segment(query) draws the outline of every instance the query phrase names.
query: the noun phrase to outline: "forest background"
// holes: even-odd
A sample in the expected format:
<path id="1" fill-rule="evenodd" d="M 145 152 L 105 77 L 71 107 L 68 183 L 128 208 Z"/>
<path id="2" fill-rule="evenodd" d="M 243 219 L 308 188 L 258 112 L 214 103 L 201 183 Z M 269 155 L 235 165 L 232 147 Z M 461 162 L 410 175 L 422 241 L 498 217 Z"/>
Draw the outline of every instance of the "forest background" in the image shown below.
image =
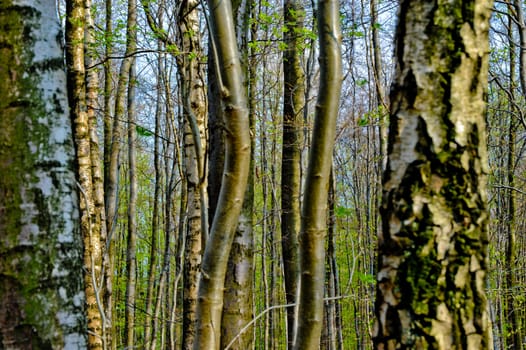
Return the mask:
<path id="1" fill-rule="evenodd" d="M 217 50 L 209 37 L 210 20 L 206 4 L 198 1 L 72 0 L 58 6 L 66 37 L 70 106 L 73 111 L 80 193 L 81 227 L 84 234 L 84 266 L 90 348 L 192 348 L 196 332 L 199 272 L 219 198 L 220 179 L 223 172 L 225 136 L 237 126 L 223 124 L 220 107 L 222 76 L 217 75 Z M 243 137 L 251 146 L 248 186 L 227 267 L 220 348 L 286 349 L 292 340 L 294 294 L 290 295 L 295 255 L 298 242 L 288 233 L 297 230 L 320 82 L 318 35 L 315 3 L 289 0 L 283 2 L 238 0 L 232 3 L 250 126 Z M 348 0 L 340 3 L 342 79 L 328 199 L 329 216 L 325 250 L 324 312 L 321 349 L 372 349 L 377 240 L 382 172 L 385 166 L 389 104 L 388 92 L 394 69 L 393 47 L 398 3 L 390 0 Z M 526 28 L 522 1 L 496 1 L 491 22 L 487 123 L 490 172 L 488 189 L 490 217 L 488 294 L 495 349 L 521 349 L 526 338 L 526 285 L 525 184 Z M 224 251 L 220 245 L 210 250 Z"/>

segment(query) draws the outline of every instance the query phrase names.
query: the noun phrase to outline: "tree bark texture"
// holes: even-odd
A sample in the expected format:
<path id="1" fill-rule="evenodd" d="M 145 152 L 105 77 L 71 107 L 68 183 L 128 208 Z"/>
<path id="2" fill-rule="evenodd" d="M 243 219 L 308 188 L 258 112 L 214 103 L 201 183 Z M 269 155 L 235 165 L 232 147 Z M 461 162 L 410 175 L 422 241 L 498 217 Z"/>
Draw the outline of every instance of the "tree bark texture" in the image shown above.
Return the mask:
<path id="1" fill-rule="evenodd" d="M 488 35 L 491 0 L 467 1 L 401 1 L 395 54 L 397 69 L 391 92 L 391 115 L 388 146 L 388 162 L 383 181 L 382 231 L 379 235 L 376 312 L 374 343 L 376 349 L 492 349 L 491 332 L 485 290 L 487 232 L 486 189 L 486 176 L 488 172 L 485 129 L 485 102 L 488 62 Z"/>
<path id="2" fill-rule="evenodd" d="M 185 236 L 185 256 L 183 270 L 183 349 L 192 349 L 196 332 L 196 312 L 198 292 L 198 281 L 203 251 L 208 229 L 208 216 L 206 185 L 206 164 L 205 159 L 207 144 L 207 100 L 204 73 L 202 65 L 203 52 L 200 38 L 199 7 L 199 2 L 194 0 L 183 0 L 179 8 L 178 21 L 178 49 L 186 54 L 176 56 L 178 67 L 184 118 L 184 134 L 183 138 L 184 166 L 188 193 L 187 210 L 186 216 L 187 220 Z"/>
<path id="3" fill-rule="evenodd" d="M 339 4 L 339 0 L 319 0 L 318 5 L 318 26 L 320 50 L 320 85 L 316 108 L 309 163 L 306 175 L 305 191 L 302 212 L 301 229 L 299 238 L 300 250 L 300 288 L 298 316 L 298 325 L 294 346 L 296 350 L 313 350 L 319 348 L 321 332 L 323 321 L 323 310 L 325 255 L 325 239 L 327 232 L 327 209 L 330 174 L 341 88 L 342 74 L 342 69 L 340 43 L 341 42 Z"/>
<path id="4" fill-rule="evenodd" d="M 66 24 L 66 56 L 68 71 L 68 81 L 70 116 L 73 123 L 73 132 L 76 149 L 76 156 L 77 176 L 80 188 L 80 227 L 84 243 L 84 281 L 86 301 L 86 313 L 88 325 L 88 348 L 93 349 L 104 349 L 104 324 L 105 320 L 101 277 L 105 234 L 104 204 L 102 198 L 102 181 L 98 150 L 98 144 L 94 111 L 94 105 L 96 98 L 97 73 L 93 70 L 86 75 L 85 62 L 90 62 L 89 53 L 85 53 L 85 40 L 90 41 L 91 37 L 88 28 L 89 9 L 88 2 L 83 0 L 68 1 L 66 8 L 67 19 Z"/>
<path id="5" fill-rule="evenodd" d="M 220 343 L 220 328 L 223 304 L 223 291 L 226 270 L 231 247 L 245 195 L 250 167 L 250 130 L 246 95 L 243 83 L 243 74 L 237 47 L 231 3 L 227 0 L 210 0 L 209 3 L 212 34 L 217 53 L 218 64 L 221 69 L 218 76 L 220 83 L 226 136 L 225 141 L 225 163 L 221 187 L 216 210 L 203 258 L 201 279 L 199 285 L 199 297 L 197 309 L 198 320 L 196 340 L 194 344 L 194 349 L 219 349 Z"/>
<path id="6" fill-rule="evenodd" d="M 0 7 L 0 134 L 0 348 L 10 349 L 57 348 L 77 349 L 86 347 L 82 261 L 82 238 L 77 223 L 79 218 L 77 188 L 74 170 L 74 148 L 68 110 L 66 79 L 59 22 L 54 1 L 1 1 Z"/>

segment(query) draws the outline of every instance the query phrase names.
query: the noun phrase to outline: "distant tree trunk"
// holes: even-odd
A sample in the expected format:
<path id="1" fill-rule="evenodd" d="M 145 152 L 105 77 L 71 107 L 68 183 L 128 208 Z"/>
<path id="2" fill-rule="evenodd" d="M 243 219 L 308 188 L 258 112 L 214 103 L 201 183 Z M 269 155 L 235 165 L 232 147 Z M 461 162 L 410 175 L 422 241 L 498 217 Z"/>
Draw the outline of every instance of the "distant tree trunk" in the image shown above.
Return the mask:
<path id="1" fill-rule="evenodd" d="M 114 113 L 111 130 L 111 141 L 108 146 L 105 141 L 105 147 L 109 146 L 109 154 L 105 158 L 105 198 L 107 221 L 107 231 L 110 239 L 114 232 L 117 219 L 118 205 L 119 165 L 121 150 L 121 144 L 123 136 L 122 123 L 124 119 L 126 107 L 126 93 L 129 81 L 129 73 L 134 58 L 133 55 L 136 49 L 136 41 L 134 32 L 137 30 L 136 9 L 136 0 L 128 0 L 128 13 L 126 35 L 126 44 L 125 57 L 121 63 L 115 98 L 115 104 Z"/>
<path id="2" fill-rule="evenodd" d="M 300 0 L 284 0 L 284 21 L 287 29 L 284 33 L 284 41 L 287 46 L 283 54 L 284 84 L 283 115 L 282 177 L 281 186 L 281 242 L 283 262 L 286 304 L 295 304 L 298 290 L 299 274 L 299 264 L 298 237 L 301 223 L 300 212 L 301 162 L 301 152 L 303 141 L 303 110 L 305 103 L 305 82 L 301 59 L 303 52 L 301 45 L 304 38 L 300 34 L 304 26 L 304 10 Z M 289 307 L 287 311 L 287 348 L 291 349 L 293 345 L 294 333 L 294 322 L 295 308 Z"/>
<path id="3" fill-rule="evenodd" d="M 243 85 L 243 75 L 235 37 L 231 3 L 227 0 L 209 0 L 209 6 L 213 40 L 217 50 L 218 65 L 221 69 L 218 75 L 224 111 L 224 120 L 226 133 L 225 144 L 225 164 L 221 189 L 209 239 L 206 246 L 202 264 L 202 273 L 199 285 L 199 295 L 197 311 L 197 334 L 193 349 L 219 349 L 220 343 L 220 328 L 223 304 L 223 289 L 229 254 L 240 214 L 247 185 L 250 166 L 250 133 L 247 100 Z"/>
<path id="4" fill-rule="evenodd" d="M 165 124 L 167 128 L 166 134 L 165 155 L 165 174 L 167 186 L 165 195 L 164 222 L 164 248 L 161 269 L 161 273 L 156 291 L 155 304 L 153 314 L 152 335 L 150 349 L 156 349 L 158 339 L 162 344 L 163 338 L 158 336 L 163 333 L 165 329 L 161 330 L 162 325 L 162 306 L 168 303 L 165 298 L 168 285 L 168 277 L 172 253 L 171 248 L 172 237 L 179 237 L 183 234 L 184 228 L 187 198 L 186 180 L 180 168 L 178 174 L 180 176 L 181 188 L 181 194 L 179 198 L 180 212 L 180 222 L 175 230 L 176 224 L 174 220 L 175 203 L 176 179 L 177 174 L 176 171 L 180 165 L 180 160 L 181 156 L 178 147 L 178 137 L 175 130 L 170 127 L 174 121 L 174 109 L 168 75 L 163 76 L 164 86 L 164 93 L 166 97 L 166 119 Z M 181 250 L 184 246 L 184 239 L 180 239 L 177 249 L 178 255 L 182 254 Z M 179 273 L 182 265 L 178 265 L 175 273 Z M 174 145 L 173 149 L 169 145 Z"/>
<path id="5" fill-rule="evenodd" d="M 2 1 L 0 5 L 0 97 L 0 238 L 0 349 L 81 349 L 87 347 L 84 305 L 82 250 L 83 244 L 78 225 L 77 187 L 74 170 L 74 146 L 72 140 L 72 128 L 68 114 L 67 89 L 62 47 L 62 39 L 55 1 Z"/>
<path id="6" fill-rule="evenodd" d="M 323 302 L 325 258 L 325 238 L 327 231 L 327 209 L 329 181 L 341 89 L 342 73 L 340 44 L 341 36 L 339 26 L 340 17 L 338 0 L 319 0 L 318 5 L 318 26 L 320 49 L 320 85 L 315 118 L 309 162 L 306 177 L 304 200 L 302 210 L 301 230 L 299 238 L 300 246 L 300 267 L 301 275 L 298 317 L 298 325 L 294 347 L 297 350 L 311 350 L 318 349 L 320 343 L 321 329 L 323 322 Z"/>
<path id="7" fill-rule="evenodd" d="M 104 187 L 107 231 L 108 239 L 111 241 L 116 229 L 118 209 L 119 173 L 122 137 L 124 136 L 122 125 L 122 121 L 125 117 L 126 105 L 126 93 L 130 76 L 130 71 L 133 60 L 133 55 L 136 49 L 135 31 L 137 30 L 136 13 L 136 0 L 129 0 L 128 5 L 125 58 L 121 62 L 115 96 L 115 104 L 111 129 L 111 141 L 108 145 L 105 134 L 105 158 Z M 113 272 L 112 258 L 110 253 L 107 267 Z M 109 120 L 105 119 L 105 132 L 109 131 L 106 124 Z M 116 346 L 116 342 L 112 340 L 112 348 Z M 109 113 L 109 106 L 106 106 L 106 113 Z M 105 79 L 111 79 L 109 73 Z"/>
<path id="8" fill-rule="evenodd" d="M 150 350 L 152 335 L 152 319 L 156 282 L 158 272 L 158 256 L 160 253 L 158 248 L 159 242 L 160 214 L 162 205 L 160 200 L 161 192 L 161 178 L 162 180 L 160 151 L 161 143 L 161 139 L 160 135 L 161 131 L 162 103 L 162 96 L 163 86 L 162 81 L 163 68 L 161 55 L 157 60 L 157 96 L 155 118 L 154 147 L 154 175 L 155 179 L 153 203 L 151 231 L 151 241 L 147 291 L 145 304 L 144 339 L 144 345 L 145 349 Z"/>
<path id="9" fill-rule="evenodd" d="M 487 262 L 486 249 L 487 244 L 486 177 L 488 172 L 485 129 L 485 94 L 487 85 L 489 20 L 492 4 L 489 0 L 478 0 L 443 3 L 416 0 L 400 2 L 396 49 L 397 71 L 392 88 L 388 162 L 383 181 L 384 194 L 381 210 L 383 229 L 379 237 L 375 331 L 373 340 L 376 349 L 492 349 L 492 343 L 487 301 L 484 289 Z"/>
<path id="10" fill-rule="evenodd" d="M 524 13 L 523 2 L 519 0 L 514 0 L 513 3 L 515 8 L 516 18 L 519 34 L 519 78 L 522 90 L 523 96 L 526 96 L 526 25 Z"/>
<path id="11" fill-rule="evenodd" d="M 515 89 L 517 88 L 516 69 L 516 50 L 514 42 L 514 32 L 513 7 L 509 5 L 510 14 L 508 18 L 509 60 L 510 64 L 509 69 L 509 90 L 508 95 L 510 99 L 508 106 L 509 111 L 508 115 L 507 148 L 506 180 L 508 188 L 506 190 L 506 209 L 504 225 L 507 236 L 507 244 L 505 257 L 506 305 L 506 317 L 507 331 L 505 333 L 507 347 L 516 350 L 522 350 L 522 345 L 519 312 L 516 301 L 517 273 L 517 243 L 515 219 L 515 199 L 516 195 L 515 188 L 515 163 L 516 123 L 515 119 L 518 114 L 516 106 Z"/>
<path id="12" fill-rule="evenodd" d="M 341 319 L 341 315 L 339 312 L 340 304 L 340 300 L 336 299 L 340 294 L 339 278 L 337 262 L 335 235 L 336 226 L 335 207 L 336 203 L 335 194 L 335 181 L 332 169 L 330 179 L 328 205 L 329 210 L 326 265 L 326 290 L 325 295 L 329 300 L 325 300 L 325 311 L 324 326 L 320 348 L 323 349 L 337 350 L 343 349 Z"/>
<path id="13" fill-rule="evenodd" d="M 104 102 L 103 113 L 103 128 L 104 132 L 103 141 L 104 146 L 103 153 L 103 185 L 102 194 L 104 202 L 106 239 L 105 252 L 103 259 L 105 286 L 104 309 L 107 317 L 106 328 L 106 338 L 110 349 L 116 349 L 116 344 L 114 340 L 114 334 L 115 324 L 113 320 L 113 260 L 114 244 L 112 238 L 112 232 L 108 230 L 109 225 L 108 223 L 106 196 L 106 185 L 109 178 L 110 160 L 110 153 L 112 133 L 112 73 L 111 60 L 107 59 L 104 63 L 104 90 L 103 97 Z M 105 0 L 105 57 L 108 58 L 112 55 L 112 0 Z"/>
<path id="14" fill-rule="evenodd" d="M 130 69 L 130 76 L 128 88 L 128 106 L 127 110 L 128 118 L 128 162 L 129 184 L 128 216 L 127 235 L 126 264 L 127 275 L 125 317 L 125 332 L 127 348 L 132 349 L 135 343 L 135 314 L 137 274 L 136 249 L 137 231 L 137 186 L 136 163 L 136 149 L 135 145 L 136 139 L 136 127 L 135 86 L 136 75 L 135 68 L 135 60 L 133 60 Z"/>

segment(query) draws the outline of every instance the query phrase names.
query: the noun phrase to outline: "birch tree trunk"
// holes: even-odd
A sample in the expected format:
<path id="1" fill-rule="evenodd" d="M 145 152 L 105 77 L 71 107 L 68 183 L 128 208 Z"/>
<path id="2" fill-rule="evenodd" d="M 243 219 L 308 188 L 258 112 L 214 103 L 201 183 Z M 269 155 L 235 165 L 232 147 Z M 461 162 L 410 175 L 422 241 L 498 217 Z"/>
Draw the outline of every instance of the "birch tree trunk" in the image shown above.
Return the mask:
<path id="1" fill-rule="evenodd" d="M 187 220 L 185 236 L 185 256 L 183 270 L 183 349 L 188 350 L 192 349 L 196 332 L 196 312 L 198 292 L 198 280 L 204 246 L 208 231 L 205 154 L 207 146 L 207 104 L 204 72 L 202 64 L 203 52 L 200 40 L 199 2 L 194 0 L 183 0 L 179 8 L 178 19 L 178 49 L 186 54 L 176 56 L 177 61 L 184 119 L 184 131 L 183 142 L 184 160 L 183 164 L 186 178 L 187 190 Z"/>
<path id="2" fill-rule="evenodd" d="M 85 65 L 92 61 L 90 53 L 85 50 L 89 43 L 93 42 L 91 32 L 90 1 L 68 1 L 66 8 L 67 19 L 66 24 L 66 57 L 68 69 L 68 83 L 70 112 L 74 127 L 73 131 L 76 150 L 77 175 L 80 187 L 80 226 L 84 243 L 84 278 L 86 301 L 86 313 L 88 325 L 88 348 L 93 349 L 100 349 L 105 348 L 105 314 L 103 302 L 104 294 L 102 270 L 106 231 L 101 169 L 99 161 L 98 140 L 96 132 L 96 121 L 95 112 L 97 95 L 96 91 L 98 82 L 96 70 L 86 72 Z"/>
<path id="3" fill-rule="evenodd" d="M 376 349 L 492 349 L 491 331 L 485 290 L 487 231 L 486 191 L 487 159 L 485 127 L 485 94 L 487 85 L 489 20 L 492 3 L 487 0 L 445 2 L 444 1 L 401 1 L 396 48 L 397 71 L 391 92 L 391 123 L 389 133 L 388 162 L 383 181 L 382 232 L 379 237 L 376 312 L 374 343 Z"/>
<path id="4" fill-rule="evenodd" d="M 295 350 L 314 350 L 319 348 L 321 332 L 323 321 L 323 310 L 325 255 L 325 239 L 327 232 L 327 209 L 330 174 L 341 88 L 342 72 L 340 42 L 341 38 L 340 27 L 339 0 L 319 0 L 318 5 L 318 26 L 320 50 L 320 85 L 316 108 L 314 126 L 308 167 L 306 175 L 305 192 L 302 210 L 301 230 L 299 238 L 300 250 L 300 289 L 298 315 L 298 326 L 294 346 Z"/>
<path id="5" fill-rule="evenodd" d="M 72 128 L 68 114 L 66 77 L 61 43 L 62 39 L 55 1 L 50 0 L 37 2 L 20 0 L 0 2 L 0 97 L 0 266 L 0 348 L 12 349 L 55 348 L 86 348 L 82 259 L 82 238 L 77 224 L 79 219 L 77 189 L 74 171 L 74 148 L 72 140 Z"/>

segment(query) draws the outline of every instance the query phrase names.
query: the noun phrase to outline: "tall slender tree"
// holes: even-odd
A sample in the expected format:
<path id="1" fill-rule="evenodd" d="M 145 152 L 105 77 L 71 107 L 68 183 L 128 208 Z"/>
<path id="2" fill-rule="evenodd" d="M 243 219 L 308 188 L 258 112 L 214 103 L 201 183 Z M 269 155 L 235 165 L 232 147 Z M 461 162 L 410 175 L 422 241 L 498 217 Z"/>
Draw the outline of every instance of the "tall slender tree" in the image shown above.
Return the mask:
<path id="1" fill-rule="evenodd" d="M 299 238 L 300 246 L 300 287 L 298 316 L 298 327 L 295 336 L 294 349 L 313 350 L 319 348 L 323 316 L 323 306 L 325 258 L 325 239 L 327 232 L 327 209 L 330 174 L 341 90 L 342 70 L 340 40 L 341 42 L 339 4 L 339 0 L 319 0 L 318 5 L 318 25 L 320 53 L 320 83 L 306 179 L 304 199 L 302 205 L 302 212 L 301 229 Z"/>
<path id="2" fill-rule="evenodd" d="M 486 192 L 487 158 L 485 128 L 485 96 L 487 81 L 489 20 L 492 2 L 487 0 L 449 2 L 401 1 L 395 54 L 397 71 L 391 91 L 391 111 L 388 152 L 388 162 L 383 181 L 383 202 L 381 210 L 383 229 L 379 237 L 376 309 L 377 320 L 374 337 L 375 348 L 492 349 L 491 331 L 485 292 L 487 229 Z"/>
<path id="3" fill-rule="evenodd" d="M 254 92 L 256 79 L 255 72 L 255 67 L 250 67 L 249 58 L 251 50 L 249 43 L 252 38 L 250 18 L 254 11 L 254 3 L 248 0 L 234 2 L 233 15 L 236 20 L 236 24 L 241 61 L 245 77 L 244 82 L 248 97 L 248 107 L 251 143 L 250 166 L 248 183 L 230 254 L 225 281 L 224 301 L 221 328 L 221 349 L 225 348 L 237 337 L 234 343 L 229 348 L 233 350 L 239 350 L 252 348 L 254 343 L 254 334 L 252 328 L 246 329 L 242 334 L 238 333 L 253 319 L 254 299 L 253 295 L 254 273 L 254 170 L 255 134 L 255 105 Z M 224 152 L 223 143 L 211 146 L 217 147 Z M 219 128 L 218 132 L 223 134 L 223 130 Z"/>
<path id="4" fill-rule="evenodd" d="M 284 32 L 284 40 L 286 48 L 283 54 L 284 85 L 283 106 L 283 128 L 281 198 L 281 242 L 283 261 L 285 289 L 286 304 L 295 304 L 297 296 L 299 277 L 299 258 L 298 237 L 300 229 L 301 152 L 303 140 L 303 109 L 305 102 L 305 82 L 301 58 L 302 52 L 304 20 L 304 10 L 301 0 L 284 0 L 284 21 L 287 28 Z M 289 307 L 287 311 L 287 338 L 288 348 L 292 348 L 294 336 L 294 322 L 295 308 Z"/>

